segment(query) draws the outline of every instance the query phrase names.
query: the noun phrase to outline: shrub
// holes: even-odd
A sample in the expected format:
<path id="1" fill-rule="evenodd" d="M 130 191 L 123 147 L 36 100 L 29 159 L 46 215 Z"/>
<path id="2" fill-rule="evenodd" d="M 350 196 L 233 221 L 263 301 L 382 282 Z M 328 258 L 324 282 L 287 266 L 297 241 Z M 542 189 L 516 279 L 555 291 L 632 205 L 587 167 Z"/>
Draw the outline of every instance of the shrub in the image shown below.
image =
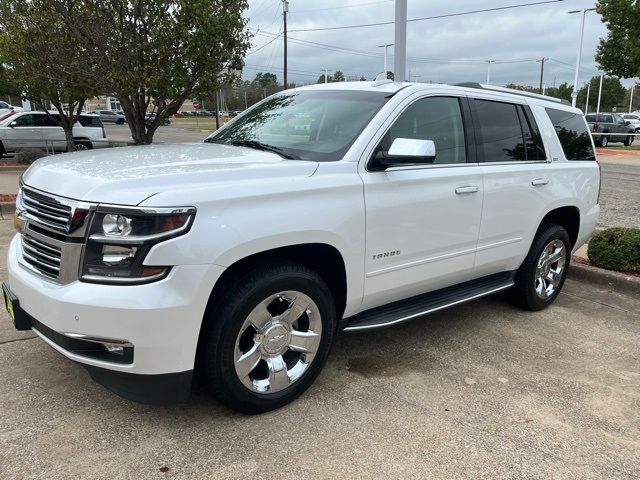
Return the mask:
<path id="1" fill-rule="evenodd" d="M 47 153 L 40 149 L 32 148 L 25 148 L 17 151 L 14 156 L 14 161 L 21 164 L 30 164 L 34 162 L 34 161 L 47 155 Z"/>
<path id="2" fill-rule="evenodd" d="M 602 231 L 593 236 L 589 242 L 588 249 L 588 257 L 590 262 L 597 266 L 613 270 L 624 271 L 640 272 L 640 228 L 619 228 L 615 227 Z"/>

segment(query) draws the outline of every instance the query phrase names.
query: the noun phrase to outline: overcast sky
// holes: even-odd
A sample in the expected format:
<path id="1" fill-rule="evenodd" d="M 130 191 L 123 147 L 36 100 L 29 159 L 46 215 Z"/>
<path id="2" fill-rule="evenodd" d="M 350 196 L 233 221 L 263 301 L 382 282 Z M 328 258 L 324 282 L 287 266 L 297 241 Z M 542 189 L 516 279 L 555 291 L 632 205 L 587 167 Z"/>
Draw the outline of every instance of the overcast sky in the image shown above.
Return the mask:
<path id="1" fill-rule="evenodd" d="M 565 0 L 556 3 L 408 23 L 407 45 L 408 67 L 413 81 L 455 83 L 469 81 L 486 82 L 487 60 L 497 60 L 491 67 L 491 84 L 502 85 L 511 82 L 538 86 L 541 65 L 535 58 L 547 57 L 544 79 L 548 86 L 565 82 L 572 84 L 578 43 L 581 14 L 567 14 L 571 10 L 594 7 L 594 0 Z M 324 31 L 294 31 L 300 30 L 394 21 L 394 0 L 290 0 L 288 21 L 289 37 L 289 82 L 315 83 L 323 68 L 343 71 L 346 77 L 371 79 L 383 70 L 382 48 L 376 48 L 381 44 L 394 42 L 394 25 L 387 25 Z M 274 40 L 269 34 L 280 34 L 282 30 L 282 0 L 249 0 L 250 7 L 245 13 L 251 30 L 262 32 L 254 36 L 252 49 L 246 59 L 245 78 L 253 78 L 258 71 L 271 71 L 282 81 L 283 44 L 282 35 Z M 408 19 L 535 2 L 535 0 L 408 0 Z M 597 13 L 588 11 L 586 19 L 580 83 L 598 74 L 594 56 L 599 38 L 606 35 L 606 29 Z M 393 65 L 393 47 L 389 48 L 389 71 Z M 323 46 L 311 46 L 295 40 L 319 43 Z M 357 54 L 337 50 L 341 49 L 357 50 Z M 325 45 L 339 47 L 332 50 Z"/>

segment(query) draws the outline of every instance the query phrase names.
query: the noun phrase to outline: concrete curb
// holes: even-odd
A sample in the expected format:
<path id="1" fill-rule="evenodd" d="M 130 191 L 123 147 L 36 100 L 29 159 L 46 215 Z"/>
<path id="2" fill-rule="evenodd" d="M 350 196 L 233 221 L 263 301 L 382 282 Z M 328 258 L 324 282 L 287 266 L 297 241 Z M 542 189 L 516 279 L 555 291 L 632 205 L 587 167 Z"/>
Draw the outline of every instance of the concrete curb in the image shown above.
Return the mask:
<path id="1" fill-rule="evenodd" d="M 569 278 L 585 281 L 606 287 L 618 289 L 633 294 L 640 294 L 640 277 L 637 277 L 588 265 L 573 262 L 569 269 L 568 274 Z"/>
<path id="2" fill-rule="evenodd" d="M 0 165 L 0 173 L 7 172 L 14 173 L 27 171 L 25 170 L 31 165 L 18 166 L 20 165 Z"/>
<path id="3" fill-rule="evenodd" d="M 5 219 L 10 219 L 12 216 L 15 210 L 15 202 L 0 202 L 0 218 Z"/>

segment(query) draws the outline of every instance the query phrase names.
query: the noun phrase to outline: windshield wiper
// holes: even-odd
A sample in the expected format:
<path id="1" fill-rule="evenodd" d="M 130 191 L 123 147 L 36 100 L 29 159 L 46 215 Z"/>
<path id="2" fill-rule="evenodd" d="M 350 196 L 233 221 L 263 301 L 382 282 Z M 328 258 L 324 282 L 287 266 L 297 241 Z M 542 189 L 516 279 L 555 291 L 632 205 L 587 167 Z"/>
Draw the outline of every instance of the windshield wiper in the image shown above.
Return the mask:
<path id="1" fill-rule="evenodd" d="M 234 140 L 229 142 L 232 145 L 237 146 L 241 146 L 275 153 L 287 159 L 301 159 L 297 155 L 287 152 L 278 147 L 272 145 L 266 144 L 256 140 Z"/>

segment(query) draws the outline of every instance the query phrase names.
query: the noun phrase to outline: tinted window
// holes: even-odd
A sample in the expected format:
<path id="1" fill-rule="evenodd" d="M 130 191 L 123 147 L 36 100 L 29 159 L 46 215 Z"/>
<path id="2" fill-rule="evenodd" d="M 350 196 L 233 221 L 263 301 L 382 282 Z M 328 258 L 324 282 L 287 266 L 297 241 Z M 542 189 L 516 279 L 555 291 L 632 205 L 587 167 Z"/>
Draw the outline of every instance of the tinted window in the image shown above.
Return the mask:
<path id="1" fill-rule="evenodd" d="M 567 160 L 596 160 L 593 148 L 589 131 L 581 115 L 570 112 L 549 108 L 545 108 L 548 114 L 550 119 L 553 124 L 564 153 Z"/>
<path id="2" fill-rule="evenodd" d="M 523 133 L 526 159 L 528 161 L 540 161 L 546 159 L 546 154 L 540 133 L 532 113 L 529 107 L 517 106 Z"/>
<path id="3" fill-rule="evenodd" d="M 405 138 L 427 140 L 433 140 L 436 147 L 436 158 L 434 164 L 466 163 L 466 159 L 464 129 L 460 107 L 459 99 L 451 97 L 433 97 L 419 100 L 408 107 L 393 124 L 381 142 L 382 151 L 387 151 L 396 138 Z"/>
<path id="4" fill-rule="evenodd" d="M 43 127 L 60 127 L 59 119 L 58 115 L 54 114 L 50 116 L 45 114 L 35 114 L 34 117 L 34 122 L 36 126 Z"/>
<path id="5" fill-rule="evenodd" d="M 10 108 L 9 104 L 8 104 L 5 102 L 0 101 L 0 108 Z"/>
<path id="6" fill-rule="evenodd" d="M 79 118 L 79 123 L 84 127 L 97 127 L 99 128 L 103 126 L 101 121 L 99 117 L 97 116 L 93 116 L 81 115 Z"/>
<path id="7" fill-rule="evenodd" d="M 28 127 L 35 126 L 34 119 L 34 115 L 30 114 L 25 114 L 15 119 L 17 126 L 22 127 Z"/>
<path id="8" fill-rule="evenodd" d="M 499 102 L 480 100 L 475 99 L 475 106 L 480 135 L 478 145 L 482 161 L 487 162 L 504 162 L 522 160 L 526 160 L 524 138 L 516 105 Z"/>

